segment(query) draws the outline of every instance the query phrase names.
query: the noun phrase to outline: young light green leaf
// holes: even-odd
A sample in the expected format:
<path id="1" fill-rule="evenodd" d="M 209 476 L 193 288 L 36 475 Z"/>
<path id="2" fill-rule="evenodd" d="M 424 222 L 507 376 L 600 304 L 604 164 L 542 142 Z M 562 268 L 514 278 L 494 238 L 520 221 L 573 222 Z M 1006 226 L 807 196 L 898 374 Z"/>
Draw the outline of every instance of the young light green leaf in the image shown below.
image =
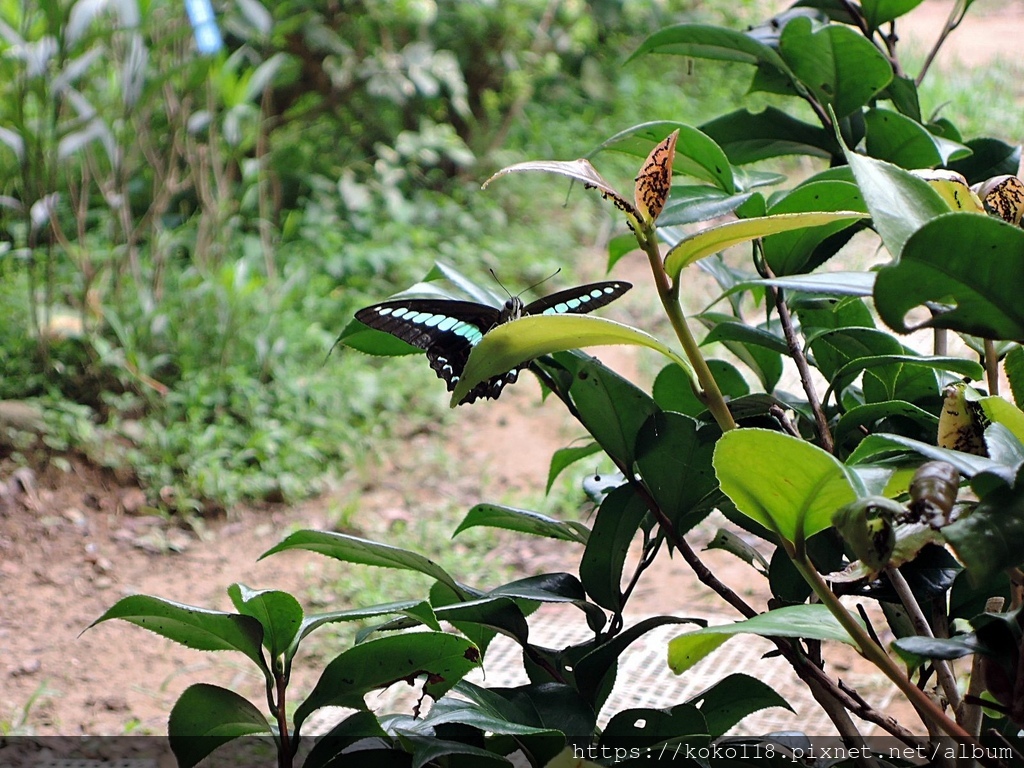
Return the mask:
<path id="1" fill-rule="evenodd" d="M 262 652 L 263 628 L 254 617 L 204 609 L 144 595 L 133 595 L 121 599 L 89 626 L 113 619 L 123 619 L 190 648 L 206 651 L 236 650 L 243 653 L 266 672 L 267 668 Z"/>
<path id="2" fill-rule="evenodd" d="M 799 538 L 805 539 L 830 526 L 832 513 L 857 497 L 851 477 L 844 466 L 829 453 L 805 441 L 779 432 L 751 428 L 727 432 L 718 440 L 713 461 L 722 489 L 740 512 L 792 542 Z"/>
<path id="3" fill-rule="evenodd" d="M 263 554 L 260 559 L 288 550 L 301 549 L 316 552 L 338 560 L 372 566 L 418 571 L 447 585 L 460 595 L 463 591 L 456 582 L 442 567 L 420 554 L 396 547 L 340 533 L 310 530 L 303 530 L 292 534 Z"/>
<path id="4" fill-rule="evenodd" d="M 242 736 L 257 734 L 270 734 L 271 730 L 266 717 L 249 701 L 232 691 L 209 684 L 195 684 L 186 689 L 178 699 L 171 711 L 168 724 L 168 741 L 180 768 L 192 768 L 220 746 Z"/>
<path id="5" fill-rule="evenodd" d="M 783 607 L 733 624 L 708 627 L 676 637 L 669 644 L 669 667 L 677 674 L 682 674 L 734 636 L 740 634 L 753 634 L 765 637 L 781 637 L 820 640 L 833 640 L 856 646 L 851 637 L 824 605 L 815 604 Z"/>
<path id="6" fill-rule="evenodd" d="M 696 377 L 687 361 L 661 342 L 640 330 L 602 318 L 576 315 L 528 316 L 502 325 L 488 332 L 471 352 L 462 376 L 452 394 L 451 406 L 455 407 L 475 385 L 483 381 L 545 354 L 593 346 L 627 344 L 642 346 L 656 350 L 680 365 L 696 383 Z"/>
<path id="7" fill-rule="evenodd" d="M 809 212 L 760 217 L 735 221 L 705 229 L 683 240 L 670 250 L 665 259 L 665 268 L 670 278 L 675 279 L 683 268 L 698 260 L 732 246 L 770 235 L 793 230 L 826 225 L 845 220 L 853 221 L 866 218 L 864 213 L 853 211 L 838 211 L 834 212 Z"/>

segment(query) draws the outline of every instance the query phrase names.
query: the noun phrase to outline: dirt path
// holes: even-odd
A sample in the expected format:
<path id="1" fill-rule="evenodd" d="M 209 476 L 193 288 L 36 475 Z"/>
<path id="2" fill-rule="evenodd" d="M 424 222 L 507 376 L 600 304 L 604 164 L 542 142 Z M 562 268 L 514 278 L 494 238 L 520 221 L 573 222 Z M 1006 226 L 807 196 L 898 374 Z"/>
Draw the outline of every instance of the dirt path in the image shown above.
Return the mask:
<path id="1" fill-rule="evenodd" d="M 237 580 L 252 586 L 286 589 L 300 595 L 329 582 L 339 566 L 321 557 L 299 553 L 279 555 L 259 563 L 255 559 L 293 529 L 328 527 L 331 496 L 286 508 L 235 510 L 227 522 L 211 523 L 205 538 L 130 512 L 138 506 L 137 496 L 96 472 L 81 470 L 65 475 L 55 473 L 41 478 L 38 493 L 0 513 L 0 732 L 50 734 L 119 734 L 131 731 L 164 733 L 169 707 L 184 688 L 196 681 L 217 682 L 260 700 L 261 681 L 238 659 L 193 652 L 117 621 L 79 634 L 118 598 L 129 593 L 148 593 L 203 606 L 230 609 L 224 587 Z M 451 446 L 466 467 L 456 492 L 469 503 L 507 498 L 543 486 L 551 453 L 580 434 L 558 416 L 555 404 L 539 405 L 534 384 L 525 379 L 498 402 L 459 410 L 463 423 L 433 437 L 437 445 Z M 980 2 L 957 34 L 939 66 L 959 61 L 975 65 L 999 56 L 1019 58 L 1017 47 L 1024 36 L 1024 11 L 1020 4 Z M 664 560 L 636 594 L 637 609 L 658 612 L 681 604 L 696 612 L 719 607 L 677 561 Z M 914 12 L 901 34 L 931 41 L 948 13 L 950 0 L 930 0 Z M 402 508 L 401 495 L 381 486 L 361 496 L 359 517 Z M 739 590 L 746 588 L 750 572 L 719 552 L 708 558 Z M 549 562 L 542 547 L 535 553 L 525 546 L 514 558 L 540 568 L 572 569 L 575 563 Z M 621 370 L 633 366 L 628 354 L 612 352 L 600 355 Z M 336 602 L 316 606 L 318 611 L 343 607 L 344 596 L 326 596 Z M 709 538 L 711 529 L 697 534 Z"/>

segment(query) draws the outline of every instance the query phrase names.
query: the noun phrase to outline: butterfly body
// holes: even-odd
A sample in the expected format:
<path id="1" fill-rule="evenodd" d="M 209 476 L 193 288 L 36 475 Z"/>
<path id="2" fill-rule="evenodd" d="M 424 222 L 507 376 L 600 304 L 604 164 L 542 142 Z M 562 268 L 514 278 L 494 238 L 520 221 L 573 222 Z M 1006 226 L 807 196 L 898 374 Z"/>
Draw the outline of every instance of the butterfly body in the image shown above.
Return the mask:
<path id="1" fill-rule="evenodd" d="M 356 319 L 371 328 L 386 332 L 425 351 L 432 369 L 446 382 L 448 391 L 454 390 L 462 374 L 472 349 L 493 328 L 524 316 L 548 314 L 583 314 L 609 303 L 630 289 L 632 285 L 618 280 L 585 285 L 552 294 L 526 305 L 519 297 L 510 297 L 501 308 L 468 301 L 433 299 L 394 300 L 365 308 L 356 313 Z M 459 404 L 472 403 L 479 398 L 497 399 L 506 385 L 516 382 L 520 367 L 483 381 L 472 389 Z"/>

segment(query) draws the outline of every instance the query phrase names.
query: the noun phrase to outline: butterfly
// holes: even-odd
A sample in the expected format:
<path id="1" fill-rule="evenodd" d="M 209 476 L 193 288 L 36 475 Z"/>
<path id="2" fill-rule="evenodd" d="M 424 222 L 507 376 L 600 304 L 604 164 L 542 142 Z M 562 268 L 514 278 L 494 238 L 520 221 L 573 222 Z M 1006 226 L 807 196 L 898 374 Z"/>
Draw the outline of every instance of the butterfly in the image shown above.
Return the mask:
<path id="1" fill-rule="evenodd" d="M 584 314 L 603 306 L 623 295 L 632 285 L 621 280 L 588 284 L 557 292 L 525 305 L 518 296 L 510 297 L 501 308 L 468 301 L 435 299 L 409 299 L 388 301 L 359 310 L 355 318 L 370 328 L 385 332 L 425 351 L 431 367 L 446 383 L 448 391 L 453 391 L 459 382 L 472 349 L 492 329 L 507 322 L 529 315 Z M 459 403 L 473 403 L 479 398 L 497 399 L 507 384 L 515 383 L 521 366 L 477 384 Z"/>

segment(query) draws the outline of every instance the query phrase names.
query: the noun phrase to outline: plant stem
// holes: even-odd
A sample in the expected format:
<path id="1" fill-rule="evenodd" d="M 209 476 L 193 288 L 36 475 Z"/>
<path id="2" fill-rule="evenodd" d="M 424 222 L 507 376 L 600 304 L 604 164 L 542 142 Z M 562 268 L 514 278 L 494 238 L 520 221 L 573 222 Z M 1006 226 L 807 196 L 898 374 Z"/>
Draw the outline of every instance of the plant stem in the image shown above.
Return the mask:
<path id="1" fill-rule="evenodd" d="M 775 303 L 790 354 L 796 365 L 800 376 L 801 383 L 813 413 L 821 447 L 829 453 L 834 453 L 834 443 L 827 420 L 811 377 L 811 371 L 802 347 L 794 329 L 790 312 L 781 290 L 769 286 L 769 291 Z M 766 264 L 765 269 L 769 277 L 775 277 Z"/>
<path id="2" fill-rule="evenodd" d="M 966 12 L 966 3 L 955 2 L 952 7 L 943 29 L 930 50 L 918 75 L 915 79 L 915 85 L 919 87 L 923 80 L 935 57 L 948 36 L 962 21 Z"/>
<path id="3" fill-rule="evenodd" d="M 907 612 L 916 632 L 920 636 L 934 638 L 934 634 L 906 579 L 898 569 L 890 565 L 884 570 Z M 954 712 L 958 714 L 962 705 L 962 699 L 960 695 L 950 662 L 946 660 L 934 659 L 932 663 L 935 669 L 938 680 L 947 701 Z"/>
<path id="4" fill-rule="evenodd" d="M 695 394 L 710 411 L 723 432 L 734 429 L 737 425 L 688 325 L 679 300 L 679 284 L 676 280 L 671 286 L 664 268 L 656 234 L 653 227 L 634 223 L 638 243 L 648 256 L 660 299 L 671 324 L 697 377 L 701 390 Z"/>
<path id="5" fill-rule="evenodd" d="M 906 677 L 882 648 L 872 641 L 864 629 L 841 603 L 807 559 L 804 551 L 797 552 L 790 543 L 784 542 L 795 566 L 819 598 L 852 638 L 862 656 L 873 664 L 901 690 L 924 718 L 938 726 L 941 730 L 962 744 L 968 744 L 984 751 L 978 740 L 940 710 L 936 703 Z M 986 765 L 997 766 L 996 762 L 984 757 L 979 761 Z"/>

